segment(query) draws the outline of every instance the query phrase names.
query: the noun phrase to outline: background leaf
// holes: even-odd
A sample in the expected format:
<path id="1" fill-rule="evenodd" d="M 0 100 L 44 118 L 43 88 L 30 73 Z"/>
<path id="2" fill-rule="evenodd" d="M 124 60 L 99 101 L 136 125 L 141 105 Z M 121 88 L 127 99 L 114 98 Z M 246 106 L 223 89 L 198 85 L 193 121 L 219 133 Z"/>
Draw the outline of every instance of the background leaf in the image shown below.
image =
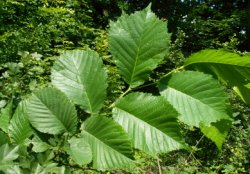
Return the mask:
<path id="1" fill-rule="evenodd" d="M 68 140 L 68 141 L 70 145 L 69 150 L 68 148 L 67 152 L 75 162 L 79 165 L 84 165 L 90 163 L 92 160 L 92 152 L 89 144 L 82 138 L 78 138 L 72 137 L 72 138 Z"/>
<path id="2" fill-rule="evenodd" d="M 129 135 L 132 140 L 134 147 L 142 150 L 154 156 L 160 153 L 167 152 L 178 149 L 183 148 L 184 141 L 182 139 L 177 119 L 178 114 L 174 108 L 162 97 L 155 97 L 149 94 L 139 93 L 131 93 L 117 102 L 115 107 L 113 110 L 113 116 L 114 120 L 120 124 Z"/>
<path id="3" fill-rule="evenodd" d="M 19 155 L 18 156 L 18 152 L 19 146 L 10 147 L 8 144 L 5 144 L 0 147 L 0 170 L 4 170 L 9 168 L 9 167 L 13 166 L 13 160 L 17 159 Z"/>
<path id="4" fill-rule="evenodd" d="M 40 131 L 44 133 L 59 134 L 65 132 L 74 133 L 76 129 L 77 120 L 76 111 L 73 105 L 63 93 L 56 89 L 49 87 L 40 90 L 32 94 L 31 98 L 25 103 L 27 112 L 28 118 L 33 127 Z"/>
<path id="5" fill-rule="evenodd" d="M 9 134 L 12 140 L 17 144 L 22 144 L 25 139 L 30 137 L 31 136 L 33 132 L 26 114 L 24 110 L 24 102 L 26 101 L 24 101 L 20 103 L 19 104 L 10 122 L 9 129 Z"/>
<path id="6" fill-rule="evenodd" d="M 78 50 L 68 51 L 61 55 L 59 59 L 55 63 L 52 69 L 52 74 L 51 76 L 53 85 L 64 93 L 76 104 L 82 106 L 85 111 L 89 113 L 94 114 L 98 113 L 102 106 L 104 102 L 106 96 L 107 80 L 107 76 L 105 71 L 102 66 L 103 66 L 101 59 L 96 52 L 90 50 L 86 51 Z"/>
<path id="7" fill-rule="evenodd" d="M 169 46 L 170 36 L 167 32 L 167 28 L 165 22 L 159 20 L 150 9 L 150 5 L 145 9 L 135 13 L 129 16 L 130 15 L 123 14 L 117 21 L 110 24 L 109 35 L 109 46 L 112 54 L 114 58 L 115 62 L 119 69 L 124 79 L 132 88 L 141 85 L 148 77 L 150 73 L 163 59 Z"/>
<path id="8" fill-rule="evenodd" d="M 127 135 L 119 125 L 112 120 L 108 118 L 101 116 L 92 116 L 85 121 L 83 125 L 82 137 L 90 146 L 92 151 L 93 157 L 93 167 L 99 170 L 127 169 L 131 168 L 133 162 L 131 159 L 133 158 L 131 144 Z"/>
<path id="9" fill-rule="evenodd" d="M 8 133 L 8 129 L 10 121 L 12 114 L 12 103 L 11 101 L 8 105 L 1 109 L 0 118 L 0 128 L 6 133 Z"/>

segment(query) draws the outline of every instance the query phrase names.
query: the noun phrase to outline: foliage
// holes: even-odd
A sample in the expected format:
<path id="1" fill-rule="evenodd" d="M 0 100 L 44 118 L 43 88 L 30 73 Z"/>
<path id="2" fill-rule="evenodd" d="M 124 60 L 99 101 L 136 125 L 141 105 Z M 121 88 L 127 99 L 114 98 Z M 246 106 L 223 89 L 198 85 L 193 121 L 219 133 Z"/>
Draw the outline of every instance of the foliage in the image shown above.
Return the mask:
<path id="1" fill-rule="evenodd" d="M 209 139 L 216 144 L 219 150 L 223 150 L 222 146 L 231 125 L 235 123 L 228 108 L 228 101 L 223 88 L 218 81 L 229 82 L 228 85 L 247 88 L 249 83 L 249 61 L 248 57 L 220 50 L 206 50 L 190 56 L 183 66 L 173 69 L 150 85 L 159 87 L 158 94 L 152 95 L 143 89 L 148 86 L 149 75 L 159 64 L 163 59 L 169 48 L 170 35 L 164 29 L 165 23 L 157 18 L 148 7 L 144 10 L 131 15 L 122 15 L 117 22 L 113 22 L 109 31 L 109 45 L 114 61 L 104 60 L 108 67 L 116 65 L 121 75 L 117 79 L 121 78 L 128 88 L 110 103 L 111 98 L 107 98 L 107 75 L 102 61 L 97 53 L 89 49 L 85 51 L 81 50 L 66 51 L 56 60 L 50 71 L 51 59 L 42 59 L 40 54 L 24 54 L 20 63 L 12 63 L 6 64 L 1 68 L 5 75 L 2 79 L 15 81 L 18 75 L 21 79 L 36 79 L 41 80 L 31 89 L 27 85 L 22 89 L 21 84 L 26 82 L 19 81 L 17 87 L 19 93 L 11 90 L 7 94 L 8 86 L 4 87 L 6 96 L 2 96 L 2 106 L 0 119 L 4 120 L 0 126 L 1 143 L 0 152 L 0 169 L 6 172 L 22 171 L 40 173 L 58 172 L 63 174 L 67 171 L 73 172 L 79 169 L 95 169 L 100 171 L 119 169 L 133 171 L 136 167 L 134 159 L 138 153 L 134 153 L 135 149 L 139 149 L 141 153 L 145 153 L 157 159 L 160 154 L 180 149 L 184 152 L 193 151 L 198 145 L 189 147 L 193 144 L 183 140 L 182 125 L 190 126 L 202 132 L 207 137 L 206 141 L 210 143 Z M 13 115 L 11 111 L 12 103 L 5 106 L 10 95 L 19 104 Z M 236 70 L 235 77 L 229 76 L 222 68 Z M 48 85 L 49 76 L 40 79 L 43 73 L 49 74 L 52 80 Z M 219 171 L 230 171 L 231 166 L 225 167 Z M 206 73 L 195 71 L 197 63 L 202 65 L 198 70 Z M 245 79 L 239 83 L 232 83 L 235 79 Z M 21 97 L 20 93 L 31 93 L 26 97 Z M 190 167 L 187 171 L 192 172 L 197 170 Z M 101 51 L 108 59 L 110 54 Z M 244 100 L 245 93 L 240 92 L 241 96 Z M 238 148 L 234 153 L 240 154 Z M 239 172 L 245 172 L 243 167 Z M 24 77 L 28 73 L 28 78 Z M 106 97 L 109 101 L 105 102 Z M 245 152 L 242 156 L 243 160 Z"/>
<path id="2" fill-rule="evenodd" d="M 91 13 L 89 5 L 87 2 L 74 0 L 73 1 L 49 0 L 44 1 L 22 0 L 17 2 L 16 0 L 4 0 L 0 2 L 0 23 L 5 24 L 0 26 L 0 44 L 1 56 L 0 63 L 15 61 L 19 60 L 18 51 L 27 51 L 32 53 L 36 52 L 45 56 L 58 54 L 60 49 L 71 49 L 77 47 L 86 47 L 91 46 L 94 39 L 98 34 L 99 30 L 94 28 L 93 19 L 89 16 Z"/>

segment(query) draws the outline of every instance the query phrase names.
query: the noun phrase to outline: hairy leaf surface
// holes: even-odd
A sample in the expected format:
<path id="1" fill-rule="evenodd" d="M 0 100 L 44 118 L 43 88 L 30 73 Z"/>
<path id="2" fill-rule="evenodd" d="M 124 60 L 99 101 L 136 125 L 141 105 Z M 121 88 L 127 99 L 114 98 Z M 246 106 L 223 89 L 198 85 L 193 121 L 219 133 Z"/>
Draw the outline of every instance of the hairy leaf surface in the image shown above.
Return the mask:
<path id="1" fill-rule="evenodd" d="M 52 134 L 58 134 L 66 132 L 74 133 L 76 129 L 77 120 L 76 113 L 74 106 L 64 94 L 55 88 L 48 87 L 40 90 L 32 94 L 31 98 L 25 103 L 27 112 L 28 118 L 33 127 L 40 131 L 40 132 Z"/>
<path id="2" fill-rule="evenodd" d="M 24 143 L 23 142 L 23 141 L 31 136 L 33 132 L 26 114 L 24 110 L 25 109 L 24 104 L 25 101 L 24 101 L 20 103 L 19 104 L 10 122 L 9 131 L 10 136 L 13 141 L 18 144 Z"/>
<path id="3" fill-rule="evenodd" d="M 216 80 L 209 75 L 204 74 L 200 72 L 185 71 L 174 74 L 169 80 L 163 78 L 160 82 L 159 88 L 161 95 L 165 97 L 174 107 L 180 114 L 180 120 L 189 125 L 199 127 L 201 122 L 208 127 L 212 122 L 216 122 L 222 119 L 230 119 L 226 111 L 226 104 L 227 98 L 224 93 L 223 89 Z"/>
<path id="4" fill-rule="evenodd" d="M 161 62 L 163 58 L 166 53 L 170 40 L 170 36 L 167 32 L 166 24 L 162 21 L 160 21 L 150 9 L 150 5 L 147 8 L 141 11 L 134 14 L 130 15 L 123 14 L 117 21 L 110 24 L 109 37 L 109 44 L 111 52 L 114 57 L 115 62 L 119 69 L 124 79 L 132 88 L 141 85 L 148 77 L 151 71 Z"/>
<path id="5" fill-rule="evenodd" d="M 88 50 L 89 51 L 76 50 L 72 51 L 68 51 L 61 55 L 59 59 L 55 63 L 52 69 L 52 83 L 55 87 L 59 89 L 64 93 L 76 104 L 80 105 L 85 111 L 89 113 L 94 114 L 98 113 L 102 106 L 104 102 L 106 96 L 107 80 L 107 76 L 105 71 L 103 68 L 103 64 L 101 59 L 96 52 Z"/>
<path id="6" fill-rule="evenodd" d="M 160 153 L 167 152 L 174 150 L 179 149 L 183 147 L 183 141 L 180 132 L 179 126 L 177 122 L 177 118 L 178 114 L 174 108 L 162 97 L 155 97 L 149 94 L 139 93 L 131 93 L 117 102 L 113 111 L 113 116 L 114 120 L 120 124 L 129 135 L 133 142 L 134 147 L 142 150 L 150 154 L 155 156 Z"/>
<path id="7" fill-rule="evenodd" d="M 82 137 L 90 146 L 92 151 L 93 157 L 93 167 L 99 170 L 109 170 L 123 168 L 123 169 L 130 168 L 132 164 L 132 149 L 131 144 L 128 137 L 121 127 L 116 123 L 112 120 L 101 116 L 92 116 L 84 122 L 82 133 Z"/>

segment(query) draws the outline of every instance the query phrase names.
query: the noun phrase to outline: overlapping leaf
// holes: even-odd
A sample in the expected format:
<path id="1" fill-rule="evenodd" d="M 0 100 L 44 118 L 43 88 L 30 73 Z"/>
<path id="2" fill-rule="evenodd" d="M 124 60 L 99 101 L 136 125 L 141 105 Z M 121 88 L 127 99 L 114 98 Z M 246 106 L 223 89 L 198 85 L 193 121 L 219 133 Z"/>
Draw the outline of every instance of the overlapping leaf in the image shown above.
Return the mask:
<path id="1" fill-rule="evenodd" d="M 166 81 L 163 78 L 160 82 L 159 87 L 161 95 L 165 97 L 174 107 L 181 115 L 180 120 L 189 125 L 199 127 L 201 122 L 206 125 L 209 126 L 210 123 L 218 121 L 222 119 L 230 119 L 226 111 L 226 101 L 227 99 L 222 87 L 220 86 L 218 82 L 209 75 L 204 74 L 200 72 L 185 71 L 173 74 L 170 80 Z"/>
<path id="2" fill-rule="evenodd" d="M 11 167 L 12 165 L 13 167 L 13 161 L 19 157 L 18 152 L 19 146 L 12 147 L 7 144 L 3 144 L 5 145 L 0 146 L 0 170 L 5 170 Z"/>
<path id="3" fill-rule="evenodd" d="M 10 136 L 15 143 L 19 144 L 23 143 L 23 141 L 27 138 L 29 138 L 33 132 L 26 114 L 24 110 L 24 102 L 20 102 L 10 122 L 9 131 Z"/>
<path id="4" fill-rule="evenodd" d="M 235 53 L 231 53 L 227 51 L 221 50 L 204 50 L 190 56 L 186 63 L 185 62 L 185 67 L 194 69 L 215 75 L 220 80 L 229 84 L 229 85 L 238 87 L 239 92 L 242 93 L 250 93 L 250 90 L 244 87 L 243 86 L 249 83 L 250 83 L 250 56 L 241 56 Z M 248 99 L 244 101 L 250 104 Z"/>
<path id="5" fill-rule="evenodd" d="M 75 50 L 73 51 L 68 51 L 61 55 L 59 59 L 55 63 L 52 69 L 52 83 L 55 87 L 59 89 L 64 93 L 76 104 L 80 105 L 86 112 L 94 114 L 99 112 L 104 102 L 106 95 L 107 81 L 107 76 L 105 71 L 102 66 L 103 66 L 101 59 L 95 51 L 89 51 Z"/>
<path id="6" fill-rule="evenodd" d="M 89 144 L 82 138 L 77 138 L 73 137 L 69 140 L 68 141 L 70 145 L 69 150 L 68 148 L 67 152 L 76 163 L 80 165 L 84 165 L 90 163 L 92 160 L 92 152 Z"/>
<path id="7" fill-rule="evenodd" d="M 169 151 L 179 149 L 183 147 L 183 141 L 181 137 L 179 126 L 177 122 L 177 118 L 178 114 L 174 108 L 162 97 L 155 97 L 149 94 L 139 93 L 131 93 L 116 103 L 115 107 L 113 111 L 113 116 L 114 120 L 120 124 L 129 135 L 133 142 L 134 147 L 142 150 L 150 154 L 155 156 L 160 153 L 169 152 Z"/>
<path id="8" fill-rule="evenodd" d="M 166 53 L 170 39 L 170 34 L 168 34 L 165 22 L 159 20 L 150 9 L 150 4 L 146 9 L 131 15 L 123 14 L 117 21 L 110 24 L 109 37 L 109 44 L 111 52 L 120 71 L 124 79 L 132 88 L 140 85 L 146 80 L 150 73 L 161 61 Z"/>
<path id="9" fill-rule="evenodd" d="M 99 170 L 108 170 L 117 169 L 121 168 L 126 169 L 130 168 L 132 165 L 132 151 L 131 144 L 128 137 L 121 127 L 116 123 L 110 119 L 100 116 L 92 116 L 85 121 L 83 127 L 82 134 L 82 138 L 90 145 L 93 155 L 93 167 Z"/>
<path id="10" fill-rule="evenodd" d="M 76 111 L 73 105 L 64 94 L 55 88 L 47 87 L 35 92 L 32 96 L 25 104 L 28 118 L 33 127 L 40 131 L 40 132 L 52 134 L 58 134 L 66 132 L 73 133 L 75 132 L 77 122 Z"/>

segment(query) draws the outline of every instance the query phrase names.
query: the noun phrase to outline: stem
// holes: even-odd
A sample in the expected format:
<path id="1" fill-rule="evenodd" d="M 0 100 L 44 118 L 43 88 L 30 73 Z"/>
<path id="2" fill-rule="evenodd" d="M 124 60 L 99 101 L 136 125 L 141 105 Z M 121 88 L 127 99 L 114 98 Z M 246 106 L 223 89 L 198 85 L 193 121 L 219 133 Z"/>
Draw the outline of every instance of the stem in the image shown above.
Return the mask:
<path id="1" fill-rule="evenodd" d="M 186 161 L 187 162 L 191 157 L 192 156 L 196 159 L 194 155 L 193 151 L 191 151 Z M 202 135 L 202 136 L 198 141 L 195 146 L 196 148 L 198 146 L 201 141 L 204 137 L 204 135 Z"/>
<path id="2" fill-rule="evenodd" d="M 185 68 L 183 67 L 185 66 L 180 66 L 182 67 L 177 67 L 179 68 L 174 69 L 166 74 L 166 76 L 165 74 L 162 78 L 170 76 L 170 75 L 179 71 Z M 152 83 L 137 87 L 138 88 L 133 88 L 136 90 L 150 86 L 157 84 L 159 80 L 157 81 L 156 81 Z"/>
<path id="3" fill-rule="evenodd" d="M 126 95 L 128 93 L 133 89 L 129 87 L 126 91 L 121 94 L 116 101 L 114 101 L 109 107 L 109 108 L 113 108 L 115 106 L 115 102 L 119 99 Z"/>
<path id="4" fill-rule="evenodd" d="M 160 174 L 162 174 L 160 162 L 160 160 L 161 159 L 157 158 L 157 162 L 159 173 Z"/>

